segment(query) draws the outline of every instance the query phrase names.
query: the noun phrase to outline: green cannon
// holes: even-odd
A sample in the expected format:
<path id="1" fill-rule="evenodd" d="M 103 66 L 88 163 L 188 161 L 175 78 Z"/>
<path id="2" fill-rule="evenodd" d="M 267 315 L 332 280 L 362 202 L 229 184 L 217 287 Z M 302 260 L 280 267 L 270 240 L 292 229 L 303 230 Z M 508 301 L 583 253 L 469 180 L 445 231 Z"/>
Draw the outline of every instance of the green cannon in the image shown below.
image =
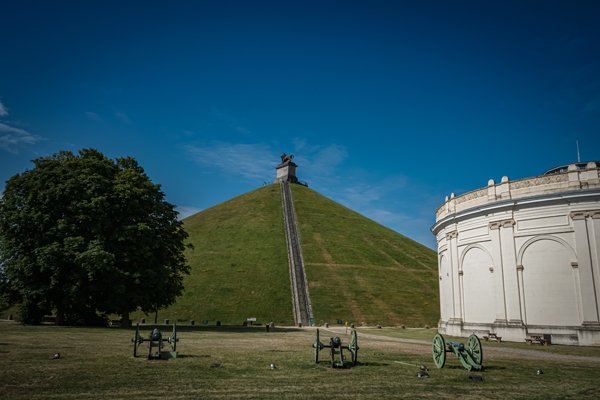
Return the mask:
<path id="1" fill-rule="evenodd" d="M 134 357 L 137 357 L 138 349 L 139 345 L 145 342 L 149 342 L 148 360 L 157 359 L 168 359 L 177 357 L 177 343 L 179 340 L 177 337 L 177 329 L 174 323 L 172 333 L 168 338 L 164 339 L 161 332 L 156 327 L 150 332 L 150 337 L 146 339 L 141 336 L 139 324 L 138 322 L 134 336 L 131 340 L 133 344 L 133 353 Z M 171 349 L 170 351 L 166 351 L 162 350 L 167 342 Z"/>
<path id="2" fill-rule="evenodd" d="M 351 353 L 351 362 L 352 366 L 356 366 L 358 362 L 358 352 L 359 348 L 358 345 L 357 332 L 353 329 L 351 333 L 351 343 L 348 345 L 342 345 L 341 339 L 338 336 L 330 338 L 329 344 L 323 344 L 320 340 L 320 333 L 318 328 L 316 331 L 316 339 L 312 346 L 315 350 L 315 363 L 319 363 L 319 352 L 326 348 L 330 349 L 331 365 L 332 368 L 342 368 L 346 366 L 343 351 L 345 349 Z"/>
<path id="3" fill-rule="evenodd" d="M 475 334 L 468 337 L 467 343 L 466 347 L 463 343 L 457 342 L 446 342 L 441 334 L 437 334 L 433 339 L 433 346 L 432 350 L 433 360 L 437 368 L 443 368 L 446 360 L 446 353 L 452 352 L 456 355 L 463 367 L 469 371 L 474 370 L 482 370 L 483 354 L 481 343 L 479 339 Z"/>

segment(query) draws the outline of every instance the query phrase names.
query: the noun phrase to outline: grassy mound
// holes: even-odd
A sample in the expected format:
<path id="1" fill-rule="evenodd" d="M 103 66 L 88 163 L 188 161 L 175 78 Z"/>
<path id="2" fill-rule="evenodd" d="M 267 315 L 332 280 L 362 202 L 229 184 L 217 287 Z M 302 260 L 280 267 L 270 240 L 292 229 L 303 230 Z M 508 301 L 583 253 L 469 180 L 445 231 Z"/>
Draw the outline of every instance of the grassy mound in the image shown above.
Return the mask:
<path id="1" fill-rule="evenodd" d="M 185 228 L 189 234 L 189 241 L 195 247 L 186 253 L 192 272 L 184 282 L 185 292 L 171 308 L 159 311 L 159 319 L 168 318 L 175 320 L 209 320 L 212 325 L 218 320 L 225 324 L 240 324 L 249 317 L 256 317 L 258 322 L 275 322 L 279 324 L 293 324 L 293 318 L 286 246 L 283 228 L 283 217 L 279 185 L 270 185 L 245 194 L 189 217 L 185 221 Z"/>
<path id="2" fill-rule="evenodd" d="M 433 251 L 303 186 L 292 185 L 294 199 L 313 309 L 317 323 L 335 323 L 337 319 L 357 323 L 416 326 L 435 325 L 439 317 L 436 256 Z M 185 281 L 185 292 L 171 308 L 159 311 L 159 319 L 209 321 L 212 326 L 217 320 L 225 324 L 240 324 L 251 316 L 263 323 L 273 321 L 278 324 L 293 324 L 290 285 L 280 190 L 279 185 L 268 185 L 186 218 L 185 226 L 194 249 L 188 251 L 187 255 L 192 271 Z"/>
<path id="3" fill-rule="evenodd" d="M 434 251 L 379 224 L 305 187 L 293 185 L 293 193 L 312 305 L 317 323 L 340 320 L 371 324 L 388 324 L 413 326 L 436 325 L 439 318 L 439 294 L 437 280 L 437 259 Z"/>

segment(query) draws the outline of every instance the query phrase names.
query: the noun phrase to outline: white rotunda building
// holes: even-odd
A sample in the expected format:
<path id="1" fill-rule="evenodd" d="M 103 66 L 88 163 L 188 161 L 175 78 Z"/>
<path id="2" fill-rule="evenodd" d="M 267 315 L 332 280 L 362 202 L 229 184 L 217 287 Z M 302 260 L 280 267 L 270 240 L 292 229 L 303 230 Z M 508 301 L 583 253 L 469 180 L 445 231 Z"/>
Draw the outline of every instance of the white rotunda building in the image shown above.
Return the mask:
<path id="1" fill-rule="evenodd" d="M 600 345 L 600 163 L 588 162 L 555 168 L 540 176 L 511 181 L 504 176 L 499 184 L 490 179 L 487 186 L 458 196 L 450 195 L 436 211 L 436 223 L 431 229 L 437 240 L 441 318 L 437 329 L 442 333 L 459 336 L 493 333 L 505 340 L 522 341 L 527 337 L 539 336 L 558 344 Z"/>

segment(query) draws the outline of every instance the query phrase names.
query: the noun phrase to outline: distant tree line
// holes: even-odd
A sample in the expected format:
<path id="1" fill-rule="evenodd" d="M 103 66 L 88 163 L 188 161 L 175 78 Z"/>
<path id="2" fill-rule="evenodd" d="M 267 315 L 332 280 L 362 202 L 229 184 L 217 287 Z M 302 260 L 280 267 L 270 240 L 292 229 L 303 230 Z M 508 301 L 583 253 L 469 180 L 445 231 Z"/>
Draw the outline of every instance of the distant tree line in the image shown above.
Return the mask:
<path id="1" fill-rule="evenodd" d="M 58 324 L 105 324 L 107 314 L 121 314 L 127 321 L 130 312 L 140 309 L 147 313 L 172 304 L 183 289 L 183 277 L 190 272 L 184 256 L 186 233 L 173 205 L 165 201 L 160 185 L 152 183 L 136 160 L 130 157 L 111 160 L 97 150 L 85 149 L 76 154 L 65 151 L 33 160 L 34 168 L 8 179 L 0 204 L 0 306 L 18 302 L 23 323 L 39 324 L 45 314 L 54 313 Z"/>

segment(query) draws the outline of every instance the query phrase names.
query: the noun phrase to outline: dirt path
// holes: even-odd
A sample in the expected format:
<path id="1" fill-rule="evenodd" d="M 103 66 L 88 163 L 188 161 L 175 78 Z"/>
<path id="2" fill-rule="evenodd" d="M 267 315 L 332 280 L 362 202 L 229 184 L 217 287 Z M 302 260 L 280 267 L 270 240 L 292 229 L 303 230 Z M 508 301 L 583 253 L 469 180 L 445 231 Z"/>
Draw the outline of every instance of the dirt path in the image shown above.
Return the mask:
<path id="1" fill-rule="evenodd" d="M 572 362 L 600 364 L 600 357 L 558 354 L 543 351 L 514 348 L 500 347 L 485 347 L 486 357 L 514 359 L 543 360 L 561 362 Z M 397 338 L 369 333 L 360 332 L 359 340 L 365 340 L 374 341 L 379 343 L 385 347 L 385 344 L 398 343 L 408 350 L 418 350 L 421 348 L 423 352 L 430 352 L 432 345 L 430 341 L 401 338 Z M 337 334 L 346 334 L 346 328 L 341 327 L 320 328 L 327 331 Z"/>

